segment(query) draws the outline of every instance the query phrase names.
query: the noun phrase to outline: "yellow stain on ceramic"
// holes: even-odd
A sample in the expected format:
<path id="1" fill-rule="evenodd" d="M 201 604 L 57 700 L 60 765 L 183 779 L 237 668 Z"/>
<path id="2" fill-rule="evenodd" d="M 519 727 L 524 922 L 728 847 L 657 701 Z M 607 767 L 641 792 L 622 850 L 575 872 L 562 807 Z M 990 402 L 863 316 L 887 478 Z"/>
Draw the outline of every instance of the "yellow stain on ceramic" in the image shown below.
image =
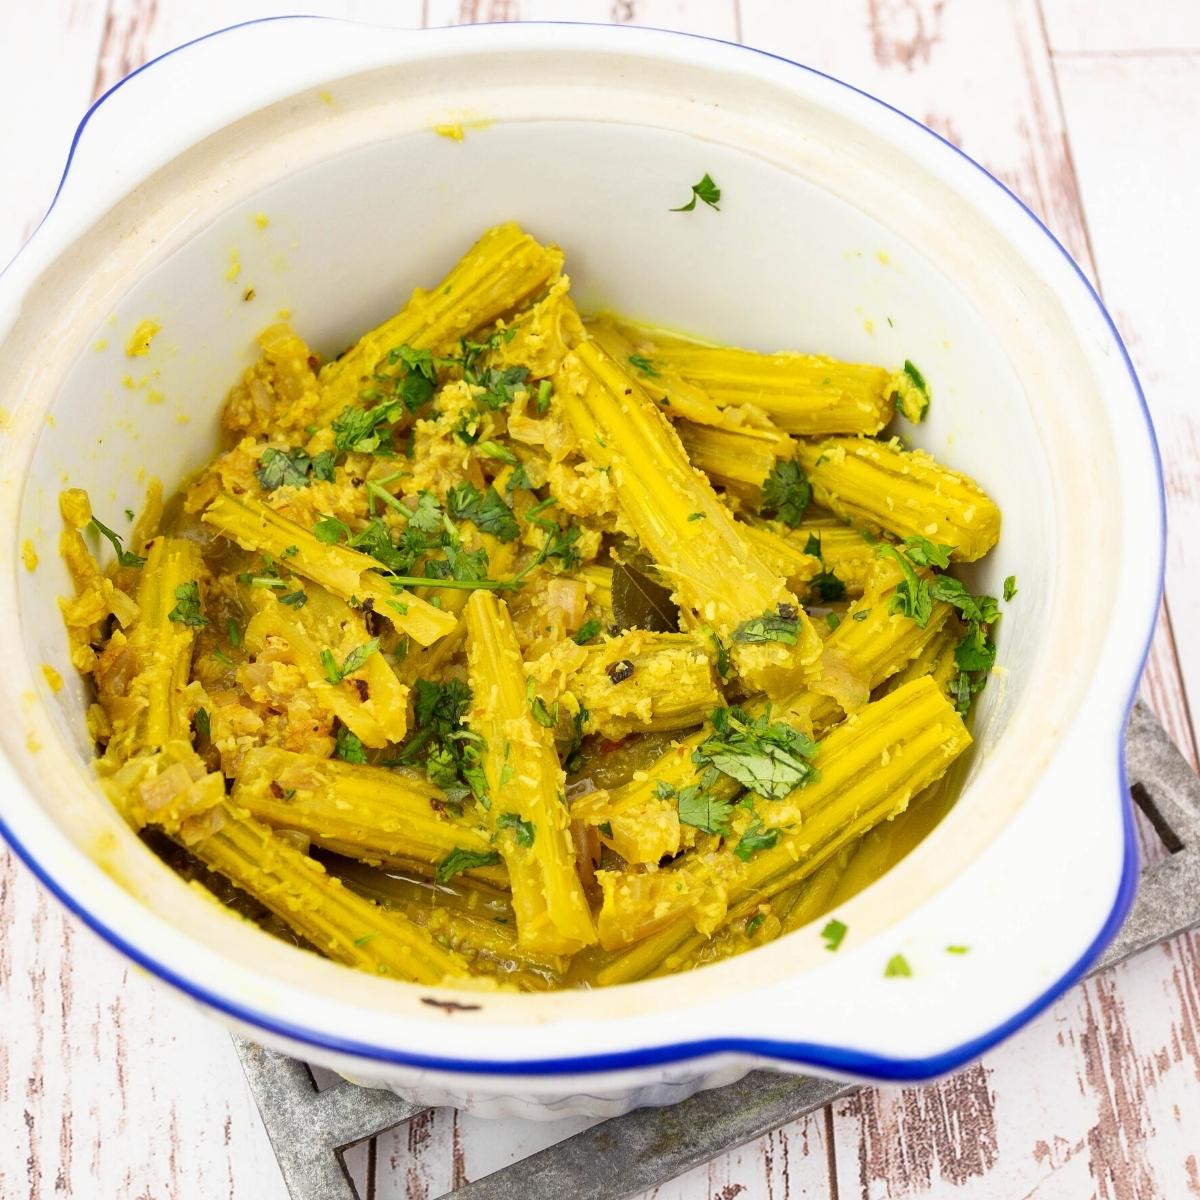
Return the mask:
<path id="1" fill-rule="evenodd" d="M 43 663 L 41 669 L 46 682 L 52 693 L 58 693 L 64 686 L 64 680 L 60 673 L 50 664 Z"/>
<path id="2" fill-rule="evenodd" d="M 241 272 L 241 263 L 239 250 L 235 247 L 231 253 L 230 264 L 225 277 L 228 281 L 235 281 L 239 276 Z"/>
<path id="3" fill-rule="evenodd" d="M 93 350 L 96 352 L 103 352 L 109 348 L 109 340 L 106 338 L 99 338 L 93 345 Z"/>
<path id="4" fill-rule="evenodd" d="M 254 215 L 254 222 L 258 230 L 265 230 L 269 223 L 269 218 L 264 212 L 259 212 Z"/>
<path id="5" fill-rule="evenodd" d="M 490 120 L 468 112 L 464 112 L 457 115 L 455 119 L 448 122 L 437 123 L 432 126 L 432 131 L 438 136 L 457 142 L 462 142 L 468 130 L 476 131 L 486 129 L 494 123 Z"/>
<path id="6" fill-rule="evenodd" d="M 880 264 L 886 266 L 891 265 L 890 255 L 885 250 L 878 250 L 876 256 Z"/>
<path id="7" fill-rule="evenodd" d="M 144 357 L 149 354 L 152 340 L 161 331 L 161 324 L 155 320 L 147 318 L 140 321 L 130 334 L 125 346 L 125 354 L 130 357 Z"/>

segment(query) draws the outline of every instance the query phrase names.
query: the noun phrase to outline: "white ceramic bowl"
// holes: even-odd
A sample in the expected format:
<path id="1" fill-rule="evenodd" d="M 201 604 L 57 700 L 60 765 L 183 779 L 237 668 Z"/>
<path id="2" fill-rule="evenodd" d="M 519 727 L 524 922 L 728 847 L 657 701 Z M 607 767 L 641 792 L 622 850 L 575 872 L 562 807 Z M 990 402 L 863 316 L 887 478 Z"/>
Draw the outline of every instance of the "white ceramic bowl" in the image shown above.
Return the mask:
<path id="1" fill-rule="evenodd" d="M 1164 518 L 1154 438 L 1133 370 L 1107 314 L 1073 261 L 1014 196 L 946 142 L 888 106 L 821 74 L 766 54 L 693 37 L 637 29 L 556 25 L 487 26 L 414 33 L 310 19 L 286 19 L 242 26 L 173 51 L 117 86 L 85 118 L 50 216 L 0 281 L 0 394 L 3 398 L 0 572 L 0 815 L 8 841 L 63 902 L 144 968 L 255 1038 L 421 1099 L 525 1115 L 601 1112 L 676 1099 L 761 1064 L 878 1079 L 920 1079 L 953 1069 L 1020 1026 L 1081 974 L 1124 917 L 1137 875 L 1121 758 L 1122 729 L 1158 606 Z M 179 881 L 123 827 L 92 784 L 80 682 L 71 677 L 55 599 L 70 588 L 57 554 L 57 493 L 66 482 L 88 488 L 102 517 L 140 506 L 145 472 L 174 485 L 212 452 L 222 395 L 252 354 L 252 336 L 283 307 L 310 342 L 329 352 L 398 306 L 413 285 L 434 280 L 485 226 L 511 217 L 564 247 L 580 299 L 758 348 L 795 347 L 886 363 L 915 359 L 936 393 L 918 442 L 981 480 L 1004 511 L 1004 537 L 975 580 L 994 593 L 1011 572 L 1021 587 L 1001 630 L 1000 669 L 977 711 L 977 746 L 957 808 L 908 859 L 838 912 L 850 934 L 834 956 L 813 927 L 702 972 L 600 991 L 481 998 L 384 982 L 303 953 L 233 919 Z M 705 171 L 722 187 L 721 211 L 670 212 Z M 148 358 L 127 359 L 121 349 L 133 325 L 149 315 L 163 324 Z M 914 977 L 884 978 L 883 964 L 901 951 Z M 462 142 L 435 135 L 433 125 L 465 121 Z M 57 696 L 46 687 L 43 662 L 70 680 Z M 24 538 L 41 554 L 36 572 L 19 565 Z M 426 1002 L 448 998 L 471 1006 L 451 1011 Z"/>

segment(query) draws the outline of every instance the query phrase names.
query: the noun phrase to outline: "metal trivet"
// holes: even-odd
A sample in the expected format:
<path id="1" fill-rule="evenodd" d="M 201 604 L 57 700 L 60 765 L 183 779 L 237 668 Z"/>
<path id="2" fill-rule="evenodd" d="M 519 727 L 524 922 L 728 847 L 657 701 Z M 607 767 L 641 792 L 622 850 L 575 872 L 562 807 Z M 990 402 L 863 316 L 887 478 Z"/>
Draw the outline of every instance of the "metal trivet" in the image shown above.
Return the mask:
<path id="1" fill-rule="evenodd" d="M 461 1200 L 617 1200 L 642 1192 L 857 1090 L 861 1085 L 757 1070 L 733 1085 L 700 1093 L 672 1107 L 642 1109 L 603 1122 L 479 1180 L 445 1194 Z M 236 1046 L 292 1200 L 360 1200 L 341 1159 L 345 1150 L 413 1118 L 424 1109 L 386 1091 L 362 1088 L 343 1081 L 321 1092 L 305 1064 L 235 1037 Z M 1102 970 L 1151 945 L 1200 924 L 1200 782 L 1152 713 L 1138 702 L 1127 730 L 1126 752 L 1132 798 L 1146 814 L 1170 855 L 1143 872 L 1135 905 L 1118 935 L 1092 971 Z"/>

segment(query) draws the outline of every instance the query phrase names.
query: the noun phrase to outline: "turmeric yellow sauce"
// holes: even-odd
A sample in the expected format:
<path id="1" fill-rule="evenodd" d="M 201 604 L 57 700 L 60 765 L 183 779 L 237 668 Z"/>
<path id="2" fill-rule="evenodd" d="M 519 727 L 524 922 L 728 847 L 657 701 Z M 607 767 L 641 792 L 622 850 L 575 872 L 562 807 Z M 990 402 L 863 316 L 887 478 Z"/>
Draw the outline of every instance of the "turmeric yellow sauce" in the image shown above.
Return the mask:
<path id="1" fill-rule="evenodd" d="M 222 411 L 223 452 L 165 506 L 158 485 L 124 537 L 96 518 L 84 492 L 65 492 L 63 550 L 77 593 L 62 604 L 74 665 L 95 687 L 88 719 L 103 787 L 126 819 L 172 865 L 278 935 L 348 965 L 407 981 L 532 989 L 619 983 L 695 967 L 764 943 L 825 913 L 901 857 L 950 803 L 943 776 L 971 742 L 963 718 L 993 665 L 997 600 L 970 594 L 948 569 L 984 556 L 999 538 L 999 510 L 973 481 L 887 436 L 895 415 L 921 420 L 931 391 L 912 362 L 897 371 L 798 353 L 763 354 L 688 341 L 605 314 L 580 317 L 560 253 L 509 223 L 487 231 L 447 276 L 334 359 L 322 361 L 289 326 L 264 330 L 258 360 L 233 387 Z M 105 571 L 92 555 L 99 534 L 117 553 Z M 836 919 L 824 926 L 831 950 L 847 931 Z"/>

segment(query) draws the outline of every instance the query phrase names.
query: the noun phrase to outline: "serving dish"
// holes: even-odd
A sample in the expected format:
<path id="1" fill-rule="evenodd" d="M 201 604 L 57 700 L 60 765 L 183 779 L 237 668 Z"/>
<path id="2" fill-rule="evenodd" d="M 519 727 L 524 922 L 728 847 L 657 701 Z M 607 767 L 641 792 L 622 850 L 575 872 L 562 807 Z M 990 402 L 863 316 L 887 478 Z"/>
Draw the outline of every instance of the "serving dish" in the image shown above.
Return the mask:
<path id="1" fill-rule="evenodd" d="M 4 761 L 1 817 L 8 840 L 63 901 L 124 952 L 252 1037 L 424 1101 L 520 1115 L 609 1114 L 637 1104 L 669 1102 L 763 1064 L 880 1079 L 923 1078 L 955 1068 L 1019 1026 L 1078 976 L 1115 930 L 1131 898 L 1136 865 L 1120 758 L 1121 732 L 1157 606 L 1163 542 L 1161 489 L 1152 432 L 1127 355 L 1098 300 L 1066 253 L 995 180 L 923 127 L 837 81 L 755 51 L 654 31 L 546 24 L 406 33 L 304 18 L 243 25 L 173 52 L 114 89 L 84 121 L 52 212 L 0 282 L 5 457 L 2 603 L 15 615 L 0 637 Z M 850 932 L 834 956 L 812 928 L 701 973 L 592 992 L 480 997 L 367 980 L 240 925 L 163 869 L 109 810 L 90 779 L 80 686 L 52 691 L 43 663 L 69 677 L 55 598 L 69 587 L 54 551 L 64 475 L 112 511 L 139 505 L 146 472 L 174 484 L 212 452 L 218 406 L 265 319 L 284 307 L 312 343 L 333 350 L 386 312 L 418 281 L 438 276 L 472 231 L 511 216 L 562 241 L 576 267 L 576 289 L 601 304 L 760 348 L 808 343 L 848 359 L 917 360 L 936 388 L 932 413 L 915 440 L 978 478 L 1004 511 L 1003 542 L 975 583 L 990 591 L 1015 572 L 1022 598 L 1000 639 L 1000 675 L 978 706 L 975 751 L 958 805 L 916 852 L 837 913 Z M 668 212 L 704 172 L 722 184 L 721 211 Z M 128 333 L 147 316 L 163 326 L 144 358 L 123 354 Z M 894 953 L 913 964 L 911 978 L 884 976 Z M 21 563 L 26 540 L 40 559 L 33 572 Z M 213 94 L 212 79 L 241 81 Z"/>

